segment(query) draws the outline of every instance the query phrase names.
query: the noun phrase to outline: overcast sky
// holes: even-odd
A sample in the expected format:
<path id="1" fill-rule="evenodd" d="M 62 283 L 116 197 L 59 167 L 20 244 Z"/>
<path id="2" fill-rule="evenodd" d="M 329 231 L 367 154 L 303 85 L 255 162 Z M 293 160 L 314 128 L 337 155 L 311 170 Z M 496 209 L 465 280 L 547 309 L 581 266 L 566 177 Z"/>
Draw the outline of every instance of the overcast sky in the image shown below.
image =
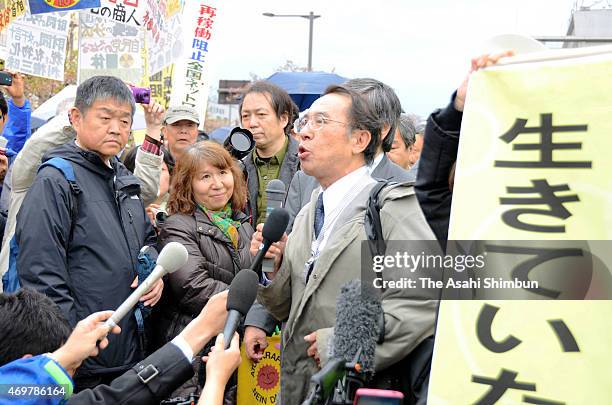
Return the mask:
<path id="1" fill-rule="evenodd" d="M 322 16 L 314 21 L 313 70 L 332 71 L 348 78 L 373 77 L 391 85 L 398 92 L 404 111 L 427 115 L 435 108 L 444 105 L 467 71 L 470 57 L 479 54 L 486 39 L 499 34 L 516 33 L 537 36 L 565 35 L 574 0 L 381 0 L 374 1 L 354 0 L 312 0 L 306 1 L 286 0 L 226 1 L 216 2 L 220 8 L 215 23 L 215 37 L 209 48 L 210 54 L 211 84 L 218 86 L 218 79 L 250 79 L 250 73 L 266 78 L 289 59 L 301 66 L 307 66 L 308 32 L 308 20 L 300 18 L 273 18 L 262 16 L 263 11 L 281 14 L 307 14 L 311 11 Z"/>

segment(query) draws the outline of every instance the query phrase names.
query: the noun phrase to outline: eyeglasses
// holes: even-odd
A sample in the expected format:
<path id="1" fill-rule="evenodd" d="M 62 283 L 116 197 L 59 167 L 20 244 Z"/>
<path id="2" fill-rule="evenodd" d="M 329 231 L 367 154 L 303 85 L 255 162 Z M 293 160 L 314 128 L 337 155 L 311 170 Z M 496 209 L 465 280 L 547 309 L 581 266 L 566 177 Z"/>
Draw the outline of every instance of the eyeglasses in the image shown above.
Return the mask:
<path id="1" fill-rule="evenodd" d="M 315 115 L 311 117 L 306 115 L 301 118 L 297 120 L 294 127 L 295 127 L 296 132 L 300 132 L 304 130 L 306 126 L 310 126 L 311 130 L 315 131 L 319 131 L 327 122 L 333 122 L 345 125 L 349 124 L 343 122 L 327 118 L 321 115 Z"/>

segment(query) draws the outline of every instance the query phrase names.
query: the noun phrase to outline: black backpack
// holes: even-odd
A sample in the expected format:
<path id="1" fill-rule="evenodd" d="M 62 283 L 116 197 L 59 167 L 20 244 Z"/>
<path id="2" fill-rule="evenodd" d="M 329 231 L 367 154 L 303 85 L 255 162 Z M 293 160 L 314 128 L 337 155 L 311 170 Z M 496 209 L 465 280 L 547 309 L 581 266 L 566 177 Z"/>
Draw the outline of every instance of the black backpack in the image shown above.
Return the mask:
<path id="1" fill-rule="evenodd" d="M 374 388 L 400 391 L 405 395 L 405 405 L 426 404 L 434 343 L 434 335 L 425 339 L 404 358 L 383 371 L 376 373 L 371 384 Z M 371 190 L 367 204 L 364 224 L 371 256 L 384 255 L 386 251 L 387 245 L 383 235 L 382 224 L 380 218 L 380 210 L 382 206 L 380 195 L 383 190 L 389 190 L 402 185 L 411 185 L 415 183 L 397 183 L 389 181 L 379 181 Z"/>

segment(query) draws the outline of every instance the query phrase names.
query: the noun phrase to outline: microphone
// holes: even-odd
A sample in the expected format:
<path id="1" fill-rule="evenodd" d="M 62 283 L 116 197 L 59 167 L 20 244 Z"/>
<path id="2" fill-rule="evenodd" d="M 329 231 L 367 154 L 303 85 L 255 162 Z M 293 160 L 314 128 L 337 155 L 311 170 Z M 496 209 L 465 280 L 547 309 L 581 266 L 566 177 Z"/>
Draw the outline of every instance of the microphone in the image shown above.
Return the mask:
<path id="1" fill-rule="evenodd" d="M 130 295 L 117 309 L 109 319 L 105 322 L 105 326 L 112 328 L 117 325 L 126 314 L 137 304 L 139 300 L 151 287 L 158 280 L 167 273 L 172 273 L 186 264 L 188 259 L 188 253 L 185 247 L 181 244 L 177 242 L 169 242 L 161 251 L 156 262 L 156 266 L 151 273 Z"/>
<path id="2" fill-rule="evenodd" d="M 263 238 L 263 242 L 249 269 L 255 271 L 261 264 L 265 254 L 273 243 L 278 242 L 282 237 L 287 227 L 289 220 L 289 213 L 283 208 L 274 208 L 266 220 L 263 227 L 262 234 Z"/>
<path id="3" fill-rule="evenodd" d="M 229 290 L 226 308 L 228 312 L 223 332 L 224 338 L 224 349 L 227 350 L 231 343 L 232 338 L 241 320 L 249 310 L 255 300 L 259 282 L 259 277 L 253 270 L 247 269 L 238 272 L 232 281 Z"/>
<path id="4" fill-rule="evenodd" d="M 266 218 L 269 217 L 272 211 L 277 208 L 282 208 L 283 206 L 286 194 L 286 189 L 285 185 L 282 181 L 277 179 L 272 179 L 268 184 L 265 191 L 267 198 L 267 203 Z M 268 273 L 273 271 L 274 260 L 264 258 L 262 264 L 262 271 Z"/>
<path id="5" fill-rule="evenodd" d="M 334 329 L 334 338 L 331 350 L 330 360 L 319 372 L 312 376 L 311 381 L 316 386 L 304 404 L 326 403 L 327 399 L 333 396 L 333 403 L 351 403 L 358 389 L 364 385 L 365 379 L 373 374 L 374 370 L 375 352 L 377 341 L 381 332 L 381 325 L 380 320 L 385 318 L 380 299 L 373 290 L 366 285 L 362 287 L 361 280 L 352 280 L 342 286 L 337 300 L 336 321 Z"/>
<path id="6" fill-rule="evenodd" d="M 362 287 L 361 280 L 352 280 L 342 286 L 337 302 L 336 322 L 334 330 L 334 338 L 331 357 L 342 359 L 346 362 L 354 361 L 360 348 L 361 352 L 358 361 L 364 373 L 374 373 L 375 348 L 380 335 L 381 324 L 380 320 L 385 318 L 380 300 L 367 286 Z M 359 341 L 359 345 L 354 344 Z"/>

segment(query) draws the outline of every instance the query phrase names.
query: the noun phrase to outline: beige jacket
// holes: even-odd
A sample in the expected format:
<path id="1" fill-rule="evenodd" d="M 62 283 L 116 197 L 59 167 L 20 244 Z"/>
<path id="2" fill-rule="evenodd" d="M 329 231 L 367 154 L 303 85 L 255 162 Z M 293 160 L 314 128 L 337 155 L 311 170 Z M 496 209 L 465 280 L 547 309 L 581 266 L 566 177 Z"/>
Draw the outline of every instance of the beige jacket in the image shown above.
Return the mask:
<path id="1" fill-rule="evenodd" d="M 313 359 L 307 356 L 308 344 L 303 337 L 317 330 L 317 343 L 322 365 L 326 363 L 333 333 L 336 313 L 336 302 L 341 286 L 352 279 L 361 279 L 361 253 L 362 241 L 367 240 L 364 227 L 365 209 L 371 186 L 367 186 L 341 214 L 324 249 L 320 254 L 307 286 L 304 279 L 304 263 L 309 259 L 314 219 L 314 210 L 318 189 L 313 192 L 310 203 L 303 208 L 296 218 L 294 227 L 287 243 L 281 269 L 269 286 L 260 288 L 257 301 L 265 306 L 276 319 L 287 321 L 282 334 L 283 348 L 281 359 L 281 397 L 284 404 L 297 404 L 302 402 L 308 394 L 310 377 L 319 370 Z M 411 299 L 411 289 L 384 292 L 382 302 L 385 315 L 385 341 L 377 346 L 375 363 L 377 370 L 382 370 L 401 359 L 425 338 L 433 334 L 435 317 L 438 303 L 437 299 Z M 384 205 L 380 213 L 383 232 L 386 240 L 431 240 L 435 238 L 420 209 L 412 186 L 405 185 L 382 193 Z M 394 278 L 402 274 L 395 272 Z"/>
<path id="2" fill-rule="evenodd" d="M 33 182 L 44 155 L 48 150 L 64 144 L 75 139 L 76 133 L 70 125 L 67 114 L 60 114 L 41 127 L 31 136 L 15 159 L 12 170 L 12 186 L 8 216 L 0 253 L 0 277 L 8 270 L 9 254 L 9 244 L 15 232 L 17 214 L 29 189 Z M 141 181 L 141 198 L 146 206 L 156 199 L 159 188 L 159 181 L 163 156 L 158 156 L 139 149 L 137 153 L 134 175 Z M 0 282 L 0 292 L 2 292 L 2 286 Z"/>

